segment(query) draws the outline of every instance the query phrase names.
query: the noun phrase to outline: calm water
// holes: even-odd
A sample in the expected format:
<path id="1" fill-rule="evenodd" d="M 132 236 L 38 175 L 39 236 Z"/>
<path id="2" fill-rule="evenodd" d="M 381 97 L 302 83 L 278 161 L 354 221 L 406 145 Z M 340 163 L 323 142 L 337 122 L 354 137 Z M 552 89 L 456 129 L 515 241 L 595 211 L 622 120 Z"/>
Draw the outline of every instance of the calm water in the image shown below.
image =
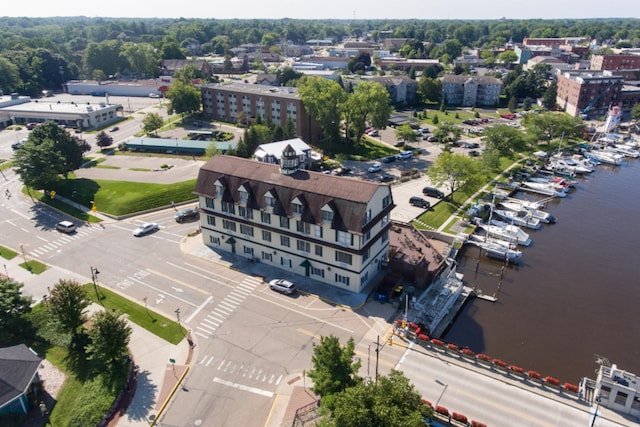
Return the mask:
<path id="1" fill-rule="evenodd" d="M 640 159 L 630 159 L 620 167 L 599 166 L 594 173 L 579 182 L 569 197 L 550 202 L 546 209 L 558 219 L 557 224 L 545 225 L 538 231 L 529 231 L 533 242 L 531 246 L 523 249 L 523 263 L 517 267 L 508 267 L 499 286 L 501 263 L 481 257 L 477 272 L 478 248 L 469 247 L 460 259 L 461 269 L 468 284 L 477 286 L 486 294 L 499 293 L 497 304 L 475 299 L 465 307 L 445 337 L 447 341 L 459 344 L 519 366 L 577 384 L 584 375 L 595 379 L 595 354 L 606 357 L 620 368 L 640 375 L 640 230 Z M 535 199 L 532 194 L 519 194 L 520 198 Z"/>

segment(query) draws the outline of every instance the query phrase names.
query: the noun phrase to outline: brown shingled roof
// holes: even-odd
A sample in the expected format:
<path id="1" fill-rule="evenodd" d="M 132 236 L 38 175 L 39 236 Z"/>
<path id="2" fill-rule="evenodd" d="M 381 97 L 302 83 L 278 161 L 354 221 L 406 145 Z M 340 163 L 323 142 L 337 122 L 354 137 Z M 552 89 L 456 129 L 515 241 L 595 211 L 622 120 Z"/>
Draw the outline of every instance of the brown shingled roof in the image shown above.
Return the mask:
<path id="1" fill-rule="evenodd" d="M 368 203 L 382 184 L 341 177 L 305 170 L 300 170 L 291 175 L 283 175 L 278 165 L 224 155 L 216 155 L 200 169 L 195 191 L 197 195 L 213 197 L 215 193 L 214 183 L 219 180 L 224 183 L 226 189 L 222 199 L 231 202 L 239 202 L 238 188 L 243 184 L 250 194 L 248 206 L 255 209 L 264 208 L 264 195 L 270 191 L 280 203 L 282 213 L 292 217 L 291 201 L 298 197 L 305 202 L 305 209 L 302 214 L 303 221 L 314 223 L 322 223 L 321 207 L 329 204 L 335 212 L 334 227 L 340 229 L 358 233 L 362 231 L 363 221 Z M 278 214 L 278 209 L 273 210 Z"/>

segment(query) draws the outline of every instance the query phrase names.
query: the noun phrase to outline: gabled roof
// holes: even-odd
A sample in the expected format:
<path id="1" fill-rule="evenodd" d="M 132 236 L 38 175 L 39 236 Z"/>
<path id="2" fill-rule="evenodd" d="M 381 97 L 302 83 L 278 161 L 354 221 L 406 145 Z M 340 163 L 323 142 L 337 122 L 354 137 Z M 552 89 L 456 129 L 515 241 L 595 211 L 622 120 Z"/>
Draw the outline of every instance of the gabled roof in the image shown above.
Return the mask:
<path id="1" fill-rule="evenodd" d="M 254 153 L 256 157 L 263 158 L 268 155 L 272 156 L 279 160 L 281 158 L 283 150 L 289 145 L 299 155 L 303 155 L 312 148 L 300 138 L 295 138 L 293 139 L 285 140 L 262 144 L 257 147 Z"/>
<path id="2" fill-rule="evenodd" d="M 375 194 L 382 188 L 391 193 L 388 186 L 382 184 L 302 170 L 289 175 L 282 174 L 278 165 L 224 155 L 216 155 L 200 169 L 195 191 L 200 196 L 215 198 L 214 184 L 219 180 L 226 188 L 221 200 L 232 203 L 239 203 L 238 187 L 243 186 L 250 194 L 247 205 L 254 209 L 263 209 L 265 205 L 264 196 L 268 191 L 277 200 L 273 213 L 293 217 L 291 202 L 296 198 L 304 200 L 305 208 L 302 214 L 302 221 L 318 224 L 322 222 L 322 207 L 329 205 L 334 211 L 335 217 L 332 226 L 340 230 L 361 233 L 368 204 Z"/>
<path id="3" fill-rule="evenodd" d="M 480 84 L 484 85 L 493 84 L 493 85 L 497 84 L 502 85 L 502 81 L 494 77 L 488 76 L 475 76 L 460 74 L 462 75 L 446 74 L 442 77 L 443 83 L 450 83 L 465 84 L 469 80 L 473 80 Z"/>
<path id="4" fill-rule="evenodd" d="M 25 392 L 37 371 L 41 363 L 42 359 L 38 356 L 24 344 L 14 346 L 10 347 L 0 348 L 0 407 L 12 401 Z"/>

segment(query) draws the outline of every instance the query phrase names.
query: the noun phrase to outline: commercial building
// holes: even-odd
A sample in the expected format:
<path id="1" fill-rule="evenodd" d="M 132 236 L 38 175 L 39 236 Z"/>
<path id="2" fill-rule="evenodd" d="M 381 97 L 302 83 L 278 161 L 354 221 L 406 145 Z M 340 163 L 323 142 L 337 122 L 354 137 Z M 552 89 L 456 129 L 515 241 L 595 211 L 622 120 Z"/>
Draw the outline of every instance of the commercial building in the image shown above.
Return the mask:
<path id="1" fill-rule="evenodd" d="M 626 70 L 636 70 L 640 69 L 640 55 L 630 54 L 595 54 L 591 56 L 591 64 L 590 68 L 593 70 L 609 70 L 613 71 Z"/>
<path id="2" fill-rule="evenodd" d="M 203 242 L 212 249 L 238 255 L 282 269 L 283 276 L 294 273 L 352 292 L 359 292 L 380 278 L 389 250 L 390 213 L 394 206 L 391 190 L 387 185 L 298 169 L 299 159 L 295 150 L 288 146 L 283 150 L 280 165 L 217 154 L 200 169 L 195 192 L 199 198 Z"/>
<path id="3" fill-rule="evenodd" d="M 321 125 L 307 113 L 300 96 L 295 88 L 287 87 L 278 87 L 241 83 L 233 83 L 229 84 L 214 84 L 206 85 L 201 88 L 203 109 L 204 115 L 219 121 L 235 123 L 245 119 L 247 124 L 253 123 L 258 117 L 269 120 L 273 123 L 285 127 L 288 120 L 292 121 L 297 136 L 312 143 L 320 139 L 321 133 Z"/>
<path id="4" fill-rule="evenodd" d="M 499 102 L 502 85 L 502 81 L 496 78 L 487 76 L 476 76 L 448 74 L 442 77 L 442 95 L 448 104 L 465 106 L 469 107 L 478 106 L 496 106 Z"/>
<path id="5" fill-rule="evenodd" d="M 634 374 L 618 369 L 615 364 L 611 365 L 605 357 L 602 362 L 597 373 L 597 379 L 595 380 L 584 378 L 581 383 L 580 387 L 582 395 L 586 395 L 589 400 L 595 400 L 599 406 L 605 407 L 622 414 L 628 415 L 632 417 L 640 417 L 640 379 Z M 590 399 L 592 395 L 595 399 Z"/>
<path id="6" fill-rule="evenodd" d="M 600 72 L 586 72 L 582 71 L 572 72 L 568 71 L 556 74 L 557 84 L 557 104 L 569 114 L 575 117 L 585 115 L 589 117 L 600 117 L 605 116 L 611 106 L 620 105 L 621 101 L 621 92 L 624 82 L 624 78 L 606 71 Z"/>

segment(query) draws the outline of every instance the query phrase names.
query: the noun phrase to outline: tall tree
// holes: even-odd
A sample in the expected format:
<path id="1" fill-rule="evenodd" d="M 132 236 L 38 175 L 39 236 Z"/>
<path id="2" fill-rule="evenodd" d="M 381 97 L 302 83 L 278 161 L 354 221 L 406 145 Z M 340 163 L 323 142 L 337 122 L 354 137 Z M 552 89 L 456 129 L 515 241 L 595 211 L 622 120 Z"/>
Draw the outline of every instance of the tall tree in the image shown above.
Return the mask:
<path id="1" fill-rule="evenodd" d="M 50 295 L 48 307 L 53 318 L 60 326 L 63 330 L 73 335 L 77 334 L 78 330 L 87 320 L 86 309 L 89 305 L 90 301 L 83 287 L 77 281 L 60 279 L 53 288 Z"/>
<path id="2" fill-rule="evenodd" d="M 398 126 L 395 130 L 395 137 L 400 140 L 407 142 L 413 142 L 417 141 L 417 136 L 414 130 L 407 124 L 402 124 L 404 125 Z"/>
<path id="3" fill-rule="evenodd" d="M 549 144 L 552 139 L 561 137 L 568 138 L 581 135 L 584 126 L 583 119 L 572 117 L 568 115 L 551 112 L 547 112 L 540 114 L 526 114 L 523 121 L 526 127 L 527 132 L 539 140 L 544 140 Z"/>
<path id="4" fill-rule="evenodd" d="M 545 91 L 543 97 L 542 105 L 546 108 L 551 111 L 555 110 L 557 99 L 557 82 L 554 80 Z"/>
<path id="5" fill-rule="evenodd" d="M 22 315 L 31 311 L 32 298 L 28 296 L 22 296 L 21 291 L 23 284 L 13 281 L 7 278 L 0 278 L 0 328 L 4 332 L 17 331 L 16 325 Z"/>
<path id="6" fill-rule="evenodd" d="M 440 154 L 431 167 L 427 170 L 427 174 L 432 182 L 439 187 L 446 183 L 452 194 L 467 184 L 475 182 L 480 178 L 479 173 L 480 172 L 479 163 L 474 159 L 459 154 L 455 154 L 445 151 Z"/>
<path id="7" fill-rule="evenodd" d="M 423 75 L 423 76 L 418 82 L 417 92 L 421 102 L 426 103 L 430 102 L 439 103 L 442 97 L 442 81 L 436 78 L 431 78 Z"/>
<path id="8" fill-rule="evenodd" d="M 345 124 L 345 139 L 352 137 L 355 143 L 359 142 L 364 132 L 368 121 L 374 128 L 384 128 L 388 121 L 391 111 L 388 92 L 383 86 L 376 82 L 362 82 L 357 84 L 353 92 L 349 94 L 345 102 L 337 108 L 341 108 Z"/>
<path id="9" fill-rule="evenodd" d="M 308 114 L 320 122 L 324 131 L 324 136 L 330 143 L 339 139 L 340 119 L 340 106 L 344 103 L 347 98 L 347 94 L 337 82 L 320 78 L 304 77 L 299 80 L 298 87 L 298 91 Z"/>
<path id="10" fill-rule="evenodd" d="M 319 344 L 314 344 L 314 353 L 312 357 L 313 368 L 307 373 L 314 383 L 313 392 L 322 397 L 329 396 L 341 392 L 347 388 L 351 387 L 361 381 L 357 375 L 360 365 L 360 360 L 354 361 L 355 352 L 354 347 L 354 341 L 352 337 L 343 348 L 337 337 L 331 336 L 322 336 Z"/>
<path id="11" fill-rule="evenodd" d="M 7 59 L 3 57 L 0 57 L 0 88 L 2 88 L 5 93 L 11 93 L 19 89 L 22 85 L 22 80 L 21 80 L 18 67 Z"/>
<path id="12" fill-rule="evenodd" d="M 169 88 L 165 96 L 171 101 L 167 109 L 170 114 L 178 113 L 176 114 L 190 115 L 201 110 L 201 93 L 196 87 L 179 82 L 174 82 Z"/>
<path id="13" fill-rule="evenodd" d="M 107 147 L 113 144 L 113 138 L 103 131 L 102 131 L 96 135 L 96 144 L 100 147 Z"/>
<path id="14" fill-rule="evenodd" d="M 146 114 L 142 121 L 143 125 L 143 130 L 148 134 L 154 133 L 157 137 L 157 130 L 161 129 L 164 123 L 162 117 L 157 113 L 152 112 Z"/>
<path id="15" fill-rule="evenodd" d="M 117 365 L 123 361 L 123 357 L 128 353 L 128 346 L 132 331 L 127 322 L 119 313 L 109 310 L 102 310 L 94 313 L 92 317 L 91 327 L 89 331 L 90 343 L 85 347 L 91 359 L 98 360 L 109 365 Z"/>
<path id="16" fill-rule="evenodd" d="M 525 148 L 523 132 L 510 126 L 502 125 L 494 125 L 496 126 L 487 127 L 484 131 L 482 139 L 486 144 L 487 148 L 491 150 L 495 150 L 499 152 L 501 156 L 510 157 L 515 153 Z"/>
<path id="17" fill-rule="evenodd" d="M 346 389 L 334 398 L 326 401 L 330 414 L 329 418 L 320 422 L 319 427 L 422 427 L 426 425 L 424 418 L 432 415 L 432 409 L 423 402 L 420 395 L 402 372 L 393 369 L 388 376 L 380 376 L 377 382 L 372 384 L 360 383 Z M 321 404 L 325 406 L 325 399 Z"/>

